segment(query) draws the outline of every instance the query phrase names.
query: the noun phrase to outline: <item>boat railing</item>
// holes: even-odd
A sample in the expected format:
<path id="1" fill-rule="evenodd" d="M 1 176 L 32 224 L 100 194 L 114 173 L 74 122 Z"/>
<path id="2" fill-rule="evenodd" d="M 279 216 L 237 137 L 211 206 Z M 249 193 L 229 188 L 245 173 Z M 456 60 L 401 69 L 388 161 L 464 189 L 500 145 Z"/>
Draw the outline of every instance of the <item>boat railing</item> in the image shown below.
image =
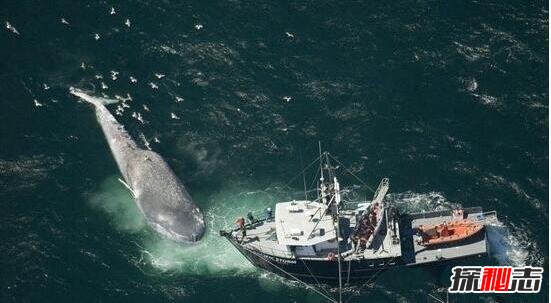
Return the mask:
<path id="1" fill-rule="evenodd" d="M 451 209 L 448 209 L 444 210 L 430 212 L 426 212 L 412 213 L 408 215 L 410 219 L 434 218 L 432 217 L 446 216 L 450 215 L 450 214 L 452 210 Z M 471 207 L 469 208 L 463 208 L 464 213 L 467 214 L 483 214 L 482 208 L 480 207 Z"/>
<path id="2" fill-rule="evenodd" d="M 258 241 L 253 244 L 248 245 L 248 247 L 253 248 L 258 251 L 262 253 L 266 254 L 270 253 L 270 255 L 279 257 L 283 257 L 294 258 L 295 256 L 291 251 L 279 249 L 260 244 L 259 243 Z"/>

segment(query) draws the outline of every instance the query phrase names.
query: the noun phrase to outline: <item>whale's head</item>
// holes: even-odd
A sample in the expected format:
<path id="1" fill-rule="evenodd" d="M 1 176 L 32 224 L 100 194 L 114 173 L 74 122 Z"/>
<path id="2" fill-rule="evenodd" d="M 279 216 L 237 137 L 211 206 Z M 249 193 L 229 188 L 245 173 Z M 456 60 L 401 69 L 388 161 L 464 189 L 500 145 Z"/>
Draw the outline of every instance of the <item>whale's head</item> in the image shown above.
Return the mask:
<path id="1" fill-rule="evenodd" d="M 160 212 L 147 216 L 150 224 L 155 230 L 170 239 L 180 242 L 191 243 L 199 241 L 205 233 L 205 225 L 202 213 L 201 213 L 198 208 L 196 210 L 183 212 L 184 211 L 164 212 Z"/>

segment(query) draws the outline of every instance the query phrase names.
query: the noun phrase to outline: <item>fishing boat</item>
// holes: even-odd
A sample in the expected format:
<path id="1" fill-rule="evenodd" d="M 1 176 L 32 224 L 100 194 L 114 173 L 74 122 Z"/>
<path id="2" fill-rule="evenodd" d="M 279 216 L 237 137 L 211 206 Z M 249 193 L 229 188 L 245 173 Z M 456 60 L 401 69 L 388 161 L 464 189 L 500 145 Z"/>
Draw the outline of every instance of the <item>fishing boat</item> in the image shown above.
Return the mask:
<path id="1" fill-rule="evenodd" d="M 486 234 L 483 228 L 487 219 L 496 215 L 495 211 L 485 212 L 479 207 L 417 213 L 402 213 L 387 199 L 390 183 L 388 178 L 382 178 L 371 200 L 351 201 L 346 198 L 355 187 L 341 188 L 337 175 L 338 171 L 344 171 L 354 176 L 360 183 L 366 184 L 326 151 L 319 156 L 313 163 L 320 164 L 317 175 L 316 198 L 310 199 L 305 188 L 305 198 L 275 204 L 275 214 L 269 208 L 265 214 L 249 213 L 246 217 L 238 218 L 234 228 L 220 231 L 220 235 L 226 238 L 253 265 L 276 274 L 310 285 L 323 283 L 332 284 L 338 283 L 340 290 L 343 284 L 356 282 L 367 283 L 384 271 L 399 267 L 415 267 L 488 255 Z"/>

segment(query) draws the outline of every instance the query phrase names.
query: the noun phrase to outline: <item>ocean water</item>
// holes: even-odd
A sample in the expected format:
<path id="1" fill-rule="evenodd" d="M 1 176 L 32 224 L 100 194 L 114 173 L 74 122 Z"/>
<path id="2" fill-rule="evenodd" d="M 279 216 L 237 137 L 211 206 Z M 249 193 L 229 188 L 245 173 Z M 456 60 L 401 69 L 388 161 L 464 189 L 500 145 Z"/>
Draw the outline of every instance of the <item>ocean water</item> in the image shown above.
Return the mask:
<path id="1" fill-rule="evenodd" d="M 488 229 L 492 256 L 484 264 L 548 266 L 548 80 L 548 3 L 544 1 L 315 1 L 293 2 L 265 1 L 6 1 L 0 7 L 0 200 L 2 207 L 0 214 L 0 302 L 212 302 L 216 300 L 248 302 L 320 302 L 324 299 L 302 286 L 254 268 L 216 233 L 250 210 L 260 210 L 302 194 L 302 179 L 289 182 L 317 152 L 317 141 L 374 188 L 383 176 L 391 179 L 391 201 L 404 210 L 415 211 L 475 206 L 498 211 L 499 219 Z M 69 86 L 91 90 L 98 96 L 126 98 L 129 108 L 108 107 L 138 142 L 160 153 L 184 182 L 204 212 L 209 227 L 206 236 L 197 246 L 185 247 L 163 239 L 149 229 L 124 187 L 117 180 L 119 174 L 91 108 L 68 94 Z M 444 299 L 450 270 L 405 269 L 385 272 L 371 288 L 346 287 L 344 297 L 352 302 L 430 302 L 429 293 Z M 546 277 L 540 294 L 519 296 L 453 295 L 449 302 L 547 302 L 548 281 Z M 345 177 L 340 183 L 354 186 L 354 179 Z"/>

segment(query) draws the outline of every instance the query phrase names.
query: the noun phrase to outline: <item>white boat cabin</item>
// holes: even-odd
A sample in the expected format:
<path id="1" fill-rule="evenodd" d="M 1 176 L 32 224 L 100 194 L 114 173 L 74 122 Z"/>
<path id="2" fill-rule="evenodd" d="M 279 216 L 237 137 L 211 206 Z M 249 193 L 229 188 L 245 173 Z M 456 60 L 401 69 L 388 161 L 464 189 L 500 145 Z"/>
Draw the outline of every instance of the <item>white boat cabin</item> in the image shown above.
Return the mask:
<path id="1" fill-rule="evenodd" d="M 277 239 L 280 245 L 285 245 L 289 250 L 294 251 L 297 256 L 315 256 L 325 251 L 332 251 L 337 248 L 336 233 L 336 229 L 331 215 L 326 214 L 327 208 L 326 204 L 306 200 L 277 203 L 275 211 L 275 219 Z"/>

